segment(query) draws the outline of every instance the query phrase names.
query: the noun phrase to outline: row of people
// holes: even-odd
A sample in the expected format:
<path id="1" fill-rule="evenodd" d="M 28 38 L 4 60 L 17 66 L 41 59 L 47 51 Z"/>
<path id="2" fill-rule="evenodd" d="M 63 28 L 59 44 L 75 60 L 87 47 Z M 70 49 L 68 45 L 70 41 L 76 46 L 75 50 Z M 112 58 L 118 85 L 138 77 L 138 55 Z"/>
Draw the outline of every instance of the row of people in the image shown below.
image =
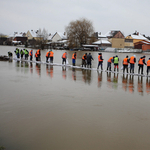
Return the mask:
<path id="1" fill-rule="evenodd" d="M 136 60 L 136 55 L 134 55 L 129 58 L 127 55 L 123 60 L 123 73 L 125 73 L 125 69 L 128 74 L 128 68 L 130 68 L 130 73 L 134 73 L 134 71 Z M 145 59 L 146 56 L 141 56 L 138 62 L 138 71 L 139 75 L 141 70 L 141 74 L 143 74 L 143 72 L 144 65 L 147 65 L 147 76 L 150 70 L 150 57 L 146 64 Z M 110 57 L 107 62 L 107 70 L 111 71 L 111 64 L 114 63 L 114 71 L 119 71 L 119 58 L 116 54 L 116 56 Z M 20 49 L 16 48 L 15 52 L 17 56 L 19 59 L 21 54 L 21 58 L 22 60 L 24 54 L 25 56 L 25 60 L 29 59 L 28 58 L 29 55 L 30 57 L 30 61 L 32 61 L 33 55 L 33 50 L 29 50 L 31 51 L 29 53 L 28 50 L 25 49 L 20 51 L 18 50 Z M 86 67 L 86 66 L 91 68 L 93 58 L 90 52 L 88 55 L 86 52 L 82 57 L 82 66 Z M 50 58 L 50 63 L 53 63 L 54 52 L 51 50 L 46 53 L 46 61 L 47 63 Z M 97 68 L 98 70 L 100 65 L 101 69 L 102 71 L 103 69 L 103 60 L 102 53 L 98 53 L 98 64 Z M 35 54 L 36 61 L 40 61 L 41 60 L 40 58 L 41 54 L 40 49 L 38 49 Z M 77 54 L 75 51 L 72 55 L 72 65 L 75 66 L 76 62 Z M 67 54 L 67 52 L 64 52 L 62 56 L 62 64 L 66 64 Z M 130 67 L 129 65 L 130 63 Z"/>
<path id="2" fill-rule="evenodd" d="M 123 73 L 125 73 L 125 69 L 128 74 L 128 68 L 130 68 L 130 73 L 134 73 L 134 71 L 136 60 L 136 55 L 131 56 L 130 59 L 127 55 L 125 59 L 124 57 L 122 64 L 123 64 Z M 142 75 L 143 73 L 144 64 L 145 65 L 147 65 L 147 76 L 150 70 L 150 57 L 147 62 L 146 64 L 145 60 L 146 56 L 142 56 L 138 61 L 138 74 L 140 74 L 140 70 Z M 114 63 L 114 71 L 116 71 L 116 68 L 118 72 L 119 70 L 119 58 L 116 54 L 116 56 L 110 57 L 107 62 L 107 70 L 111 71 L 111 64 Z M 87 61 L 87 65 L 88 63 L 89 61 L 90 63 L 90 68 L 91 66 L 91 60 L 93 59 L 91 56 L 90 61 L 88 58 L 89 54 L 87 57 L 87 53 L 85 53 L 82 58 L 82 68 L 84 64 L 86 68 L 86 59 Z M 100 65 L 101 66 L 101 70 L 103 70 L 103 60 L 104 60 L 102 56 L 102 53 L 98 53 L 98 64 L 97 68 L 98 70 Z"/>
<path id="3" fill-rule="evenodd" d="M 29 55 L 30 55 L 30 59 L 32 62 L 33 50 L 30 50 L 30 53 L 27 49 L 19 50 L 17 47 L 15 51 L 14 51 L 18 59 L 21 58 L 22 60 L 24 55 L 26 61 L 27 60 L 28 60 Z M 12 55 L 12 53 L 10 52 L 8 52 L 8 56 L 11 57 Z"/>
<path id="4" fill-rule="evenodd" d="M 134 71 L 136 60 L 136 55 L 131 56 L 130 59 L 127 55 L 126 58 L 123 59 L 123 73 L 125 73 L 125 69 L 128 74 L 128 66 L 130 69 L 130 73 L 134 73 Z M 146 56 L 141 56 L 138 62 L 139 69 L 138 67 L 138 72 L 140 75 L 140 70 L 142 75 L 143 73 L 144 64 L 147 65 L 147 76 L 150 70 L 150 57 L 146 64 L 145 60 Z M 116 68 L 118 72 L 119 70 L 119 58 L 116 54 L 116 56 L 110 57 L 107 62 L 107 70 L 111 71 L 111 64 L 114 63 L 114 71 L 116 71 Z M 102 53 L 98 53 L 98 64 L 97 68 L 98 70 L 100 65 L 101 66 L 101 70 L 103 70 L 103 60 L 104 60 L 102 56 Z M 86 68 L 86 59 L 88 64 L 88 61 L 89 61 L 91 65 L 91 61 L 93 58 L 91 57 L 90 61 L 88 59 L 87 54 L 88 53 L 85 53 L 82 58 L 82 68 L 84 64 Z M 129 65 L 130 63 L 130 67 Z"/>
<path id="5" fill-rule="evenodd" d="M 134 71 L 136 60 L 136 55 L 134 55 L 129 58 L 128 54 L 123 60 L 122 65 L 123 63 L 123 67 L 122 70 L 123 68 L 123 73 L 125 73 L 125 69 L 128 74 L 128 68 L 130 68 L 130 73 L 134 73 Z M 145 61 L 146 56 L 142 56 L 138 61 L 138 74 L 140 74 L 140 70 L 142 75 L 143 73 L 144 64 L 145 65 L 147 65 L 147 76 L 150 70 L 150 57 L 147 61 L 147 64 Z M 117 72 L 119 69 L 119 65 L 118 67 L 119 61 L 119 59 L 117 55 L 113 57 L 110 57 L 107 64 L 107 70 L 109 69 L 111 72 L 111 63 L 114 63 L 114 71 L 115 71 L 117 67 Z"/>

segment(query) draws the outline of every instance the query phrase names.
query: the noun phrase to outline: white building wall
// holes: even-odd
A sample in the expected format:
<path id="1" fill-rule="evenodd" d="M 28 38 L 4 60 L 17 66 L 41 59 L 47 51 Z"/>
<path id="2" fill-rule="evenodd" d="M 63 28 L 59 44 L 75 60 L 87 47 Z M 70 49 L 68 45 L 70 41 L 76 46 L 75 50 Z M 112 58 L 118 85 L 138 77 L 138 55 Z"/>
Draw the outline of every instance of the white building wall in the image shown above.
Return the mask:
<path id="1" fill-rule="evenodd" d="M 57 32 L 52 39 L 52 42 L 58 42 L 56 41 L 61 40 L 61 38 L 58 34 Z"/>

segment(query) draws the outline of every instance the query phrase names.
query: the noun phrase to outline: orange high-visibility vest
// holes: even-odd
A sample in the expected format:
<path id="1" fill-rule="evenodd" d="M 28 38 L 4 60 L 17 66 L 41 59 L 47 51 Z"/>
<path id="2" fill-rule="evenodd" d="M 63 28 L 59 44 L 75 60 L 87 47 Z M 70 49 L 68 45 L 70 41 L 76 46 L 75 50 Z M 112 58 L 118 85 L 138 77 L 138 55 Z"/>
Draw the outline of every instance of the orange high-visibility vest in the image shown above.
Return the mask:
<path id="1" fill-rule="evenodd" d="M 98 61 L 100 62 L 104 61 L 100 58 L 102 56 L 100 55 L 98 55 Z"/>
<path id="2" fill-rule="evenodd" d="M 47 52 L 46 55 L 46 57 L 49 57 L 49 52 Z"/>
<path id="3" fill-rule="evenodd" d="M 124 58 L 123 63 L 124 65 L 128 65 L 128 58 Z"/>
<path id="4" fill-rule="evenodd" d="M 113 57 L 110 57 L 108 60 L 108 62 L 110 62 L 111 64 Z"/>
<path id="5" fill-rule="evenodd" d="M 38 57 L 37 53 L 35 53 L 35 57 Z"/>
<path id="6" fill-rule="evenodd" d="M 150 60 L 147 61 L 147 66 L 150 66 Z"/>
<path id="7" fill-rule="evenodd" d="M 32 56 L 33 54 L 32 50 L 30 50 L 29 55 Z"/>
<path id="8" fill-rule="evenodd" d="M 130 63 L 132 64 L 136 63 L 134 61 L 134 58 L 136 57 L 132 56 L 130 58 Z"/>
<path id="9" fill-rule="evenodd" d="M 86 60 L 86 56 L 85 53 L 82 57 L 83 60 Z"/>
<path id="10" fill-rule="evenodd" d="M 66 58 L 67 54 L 68 53 L 64 53 L 62 56 L 62 58 Z"/>
<path id="11" fill-rule="evenodd" d="M 50 57 L 53 57 L 54 53 L 52 50 L 50 53 Z"/>
<path id="12" fill-rule="evenodd" d="M 40 50 L 38 48 L 37 53 L 38 56 L 40 54 Z"/>
<path id="13" fill-rule="evenodd" d="M 143 62 L 143 58 L 141 58 L 140 57 L 139 64 L 143 65 L 144 63 Z"/>
<path id="14" fill-rule="evenodd" d="M 73 53 L 72 58 L 72 59 L 76 59 L 75 53 Z"/>

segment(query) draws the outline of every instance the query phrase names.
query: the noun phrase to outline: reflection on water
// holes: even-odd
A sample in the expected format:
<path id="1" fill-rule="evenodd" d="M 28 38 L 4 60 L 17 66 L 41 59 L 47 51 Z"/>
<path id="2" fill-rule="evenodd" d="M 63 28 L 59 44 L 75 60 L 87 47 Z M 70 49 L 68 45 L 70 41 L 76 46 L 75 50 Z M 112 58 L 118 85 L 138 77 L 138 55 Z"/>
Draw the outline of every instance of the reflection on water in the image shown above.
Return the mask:
<path id="1" fill-rule="evenodd" d="M 149 93 L 150 93 L 150 80 L 147 76 L 146 81 L 146 92 Z"/>
<path id="2" fill-rule="evenodd" d="M 134 92 L 134 76 L 130 75 L 129 78 L 129 92 L 132 93 Z"/>
<path id="3" fill-rule="evenodd" d="M 81 72 L 82 70 L 82 78 L 83 82 L 90 84 L 91 82 L 91 70 L 82 69 Z"/>
<path id="4" fill-rule="evenodd" d="M 25 62 L 25 68 L 28 68 L 29 67 L 29 63 L 27 62 Z"/>
<path id="5" fill-rule="evenodd" d="M 143 94 L 143 77 L 141 76 L 142 77 L 138 77 L 138 84 L 137 89 L 138 87 L 138 91 L 142 96 Z"/>
<path id="6" fill-rule="evenodd" d="M 49 77 L 50 75 L 50 78 L 53 78 L 53 65 L 46 64 L 46 72 Z"/>
<path id="7" fill-rule="evenodd" d="M 72 68 L 72 78 L 75 82 L 76 80 L 76 69 L 74 68 Z"/>
<path id="8" fill-rule="evenodd" d="M 111 81 L 112 83 L 111 78 L 111 72 L 107 72 L 107 84 L 109 88 L 113 88 L 112 87 Z"/>
<path id="9" fill-rule="evenodd" d="M 113 86 L 116 90 L 118 86 L 118 73 L 114 73 L 113 80 Z"/>
<path id="10" fill-rule="evenodd" d="M 128 75 L 123 74 L 122 81 L 122 86 L 123 90 L 127 91 L 128 85 Z"/>
<path id="11" fill-rule="evenodd" d="M 33 73 L 33 64 L 34 63 L 30 62 L 30 73 Z"/>
<path id="12" fill-rule="evenodd" d="M 20 67 L 20 61 L 16 61 L 16 67 Z"/>
<path id="13" fill-rule="evenodd" d="M 41 77 L 41 64 L 37 63 L 36 64 L 36 71 L 39 77 L 40 75 Z"/>
<path id="14" fill-rule="evenodd" d="M 98 87 L 101 87 L 102 85 L 102 71 L 97 71 L 98 75 Z"/>
<path id="15" fill-rule="evenodd" d="M 66 66 L 62 66 L 62 76 L 65 80 L 67 76 L 66 75 Z"/>
<path id="16" fill-rule="evenodd" d="M 146 88 L 146 91 L 145 91 L 148 95 L 150 92 L 150 80 L 147 76 L 147 78 L 140 76 L 137 77 L 137 76 L 125 74 L 120 75 L 117 73 L 107 72 L 97 71 L 97 85 L 98 87 L 102 87 L 102 85 L 105 79 L 106 79 L 107 83 L 107 87 L 113 89 L 118 89 L 119 81 L 119 76 L 121 76 L 122 81 L 121 79 L 122 88 L 123 90 L 130 93 L 134 93 L 135 89 L 142 97 L 144 93 L 144 84 Z M 31 62 L 15 61 L 16 70 L 19 71 L 21 70 L 22 71 L 25 73 L 29 72 L 28 71 L 28 67 L 30 69 L 30 73 L 33 73 L 34 67 L 35 65 L 35 69 L 38 76 L 41 76 L 41 64 L 37 63 L 35 64 Z M 77 71 L 81 72 L 82 76 L 82 80 L 84 83 L 88 83 L 90 86 L 92 79 L 92 70 L 86 69 L 80 69 L 72 68 L 72 78 L 75 82 L 77 79 L 77 75 L 79 74 L 75 71 Z M 53 78 L 54 72 L 54 66 L 49 64 L 46 64 L 46 72 L 49 77 L 50 75 L 50 78 Z M 62 71 L 62 75 L 63 79 L 67 79 L 67 71 L 68 71 L 66 66 L 63 66 L 61 67 Z M 143 83 L 144 78 L 146 83 Z M 136 78 L 137 82 L 135 84 L 135 80 Z M 105 76 L 106 74 L 106 77 L 102 77 Z M 138 85 L 135 85 L 136 84 Z"/>

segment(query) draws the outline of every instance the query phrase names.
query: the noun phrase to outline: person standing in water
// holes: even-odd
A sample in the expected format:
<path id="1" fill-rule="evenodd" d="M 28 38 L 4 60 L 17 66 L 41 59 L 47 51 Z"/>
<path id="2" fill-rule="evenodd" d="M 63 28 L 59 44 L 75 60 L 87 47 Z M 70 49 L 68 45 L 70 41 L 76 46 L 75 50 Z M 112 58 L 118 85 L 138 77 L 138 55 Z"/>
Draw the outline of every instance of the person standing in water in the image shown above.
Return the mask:
<path id="1" fill-rule="evenodd" d="M 125 72 L 125 68 L 127 73 L 128 73 L 128 66 L 129 60 L 127 55 L 125 59 L 124 57 L 123 64 L 123 73 Z"/>
<path id="2" fill-rule="evenodd" d="M 90 67 L 90 69 L 92 64 L 91 61 L 94 60 L 91 54 L 90 52 L 87 56 L 87 67 L 91 66 Z"/>
<path id="3" fill-rule="evenodd" d="M 116 55 L 114 59 L 114 70 L 115 72 L 117 67 L 117 73 L 119 70 L 119 65 L 118 67 L 119 61 L 119 59 L 117 55 Z"/>
<path id="4" fill-rule="evenodd" d="M 66 51 L 64 54 L 63 52 L 62 59 L 62 64 L 64 64 L 65 63 L 66 65 L 67 53 Z"/>
<path id="5" fill-rule="evenodd" d="M 101 66 L 101 70 L 103 70 L 103 62 L 102 53 L 98 53 L 98 65 L 97 69 L 99 69 L 99 66 Z"/>
<path id="6" fill-rule="evenodd" d="M 50 52 L 50 56 L 49 54 L 50 59 L 50 63 L 53 63 L 54 57 L 54 53 L 51 48 Z"/>
<path id="7" fill-rule="evenodd" d="M 72 55 L 72 65 L 75 66 L 76 60 L 77 55 L 75 51 Z"/>
<path id="8" fill-rule="evenodd" d="M 134 73 L 134 65 L 136 62 L 136 55 L 132 55 L 134 56 L 131 56 L 129 60 L 130 66 L 130 73 Z"/>
<path id="9" fill-rule="evenodd" d="M 86 52 L 82 57 L 82 68 L 84 64 L 85 68 L 86 66 L 87 54 Z"/>

